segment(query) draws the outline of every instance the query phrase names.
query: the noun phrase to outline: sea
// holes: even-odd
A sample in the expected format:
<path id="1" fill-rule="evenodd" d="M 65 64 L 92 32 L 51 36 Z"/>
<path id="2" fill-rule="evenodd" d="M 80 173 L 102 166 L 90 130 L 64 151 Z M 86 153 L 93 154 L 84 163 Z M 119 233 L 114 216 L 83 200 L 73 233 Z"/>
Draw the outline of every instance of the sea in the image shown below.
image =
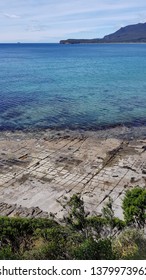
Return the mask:
<path id="1" fill-rule="evenodd" d="M 51 44 L 27 44 L 20 43 L 16 44 L 0 44 L 0 131 L 30 130 L 47 129 L 96 130 L 119 126 L 137 127 L 146 125 L 146 44 L 81 44 L 73 45 Z"/>

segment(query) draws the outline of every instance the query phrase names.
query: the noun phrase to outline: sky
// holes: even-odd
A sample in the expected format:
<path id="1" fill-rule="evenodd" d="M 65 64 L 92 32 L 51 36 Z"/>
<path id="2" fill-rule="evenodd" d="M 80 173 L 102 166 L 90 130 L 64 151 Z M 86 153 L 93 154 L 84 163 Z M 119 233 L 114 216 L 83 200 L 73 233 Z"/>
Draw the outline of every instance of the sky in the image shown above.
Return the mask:
<path id="1" fill-rule="evenodd" d="M 146 0 L 71 0 L 0 0 L 0 43 L 4 43 L 13 42 L 11 43 L 20 42 L 49 43 L 58 42 L 62 39 L 75 38 L 101 38 L 106 35 L 114 32 L 120 28 L 127 25 L 146 22 Z"/>

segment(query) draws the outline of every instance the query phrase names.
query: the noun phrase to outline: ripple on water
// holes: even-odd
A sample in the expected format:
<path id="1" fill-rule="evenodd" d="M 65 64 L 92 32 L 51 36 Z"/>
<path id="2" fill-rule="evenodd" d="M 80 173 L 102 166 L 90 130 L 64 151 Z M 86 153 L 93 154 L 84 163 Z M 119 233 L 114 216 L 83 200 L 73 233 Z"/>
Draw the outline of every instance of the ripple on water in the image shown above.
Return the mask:
<path id="1" fill-rule="evenodd" d="M 146 126 L 146 112 L 145 108 L 146 100 L 145 87 L 146 89 L 146 83 L 145 79 L 146 75 L 146 50 L 145 45 L 139 44 L 135 45 L 131 44 L 113 45 L 85 45 L 67 46 L 56 44 L 33 44 L 16 46 L 16 44 L 0 45 L 0 55 L 1 65 L 3 70 L 0 74 L 0 130 L 31 129 L 44 129 L 48 128 L 55 129 L 73 129 L 94 130 L 105 129 L 119 126 L 136 127 Z"/>

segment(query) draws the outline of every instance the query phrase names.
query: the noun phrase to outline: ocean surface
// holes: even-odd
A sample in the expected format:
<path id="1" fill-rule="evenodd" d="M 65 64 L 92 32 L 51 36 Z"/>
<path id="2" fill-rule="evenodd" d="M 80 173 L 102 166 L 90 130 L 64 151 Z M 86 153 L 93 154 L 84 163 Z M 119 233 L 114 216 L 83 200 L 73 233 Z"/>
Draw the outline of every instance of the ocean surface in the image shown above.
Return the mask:
<path id="1" fill-rule="evenodd" d="M 95 130 L 122 125 L 129 126 L 140 126 L 146 124 L 146 44 L 95 44 L 73 45 L 47 44 L 0 44 L 0 131 L 5 130 L 23 130 L 51 128 L 54 129 L 74 129 Z"/>

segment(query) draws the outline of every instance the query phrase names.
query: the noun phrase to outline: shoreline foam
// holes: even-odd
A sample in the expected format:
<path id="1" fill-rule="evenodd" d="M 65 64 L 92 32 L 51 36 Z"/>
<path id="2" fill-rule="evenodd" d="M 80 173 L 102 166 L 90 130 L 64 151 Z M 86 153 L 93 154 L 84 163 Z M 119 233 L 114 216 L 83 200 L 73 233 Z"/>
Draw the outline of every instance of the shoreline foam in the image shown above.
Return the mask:
<path id="1" fill-rule="evenodd" d="M 146 126 L 130 126 L 128 127 L 124 125 L 119 125 L 121 126 L 115 126 L 108 128 L 103 129 L 105 128 L 95 130 L 75 129 L 47 129 L 49 128 L 43 129 L 37 129 L 17 130 L 8 130 L 0 131 L 0 139 L 11 138 L 11 139 L 19 137 L 21 139 L 27 138 L 31 138 L 35 137 L 36 139 L 42 137 L 49 137 L 49 139 L 63 138 L 72 137 L 78 138 L 87 137 L 92 137 L 102 139 L 113 138 L 126 140 L 141 139 L 145 139 L 146 137 Z"/>

